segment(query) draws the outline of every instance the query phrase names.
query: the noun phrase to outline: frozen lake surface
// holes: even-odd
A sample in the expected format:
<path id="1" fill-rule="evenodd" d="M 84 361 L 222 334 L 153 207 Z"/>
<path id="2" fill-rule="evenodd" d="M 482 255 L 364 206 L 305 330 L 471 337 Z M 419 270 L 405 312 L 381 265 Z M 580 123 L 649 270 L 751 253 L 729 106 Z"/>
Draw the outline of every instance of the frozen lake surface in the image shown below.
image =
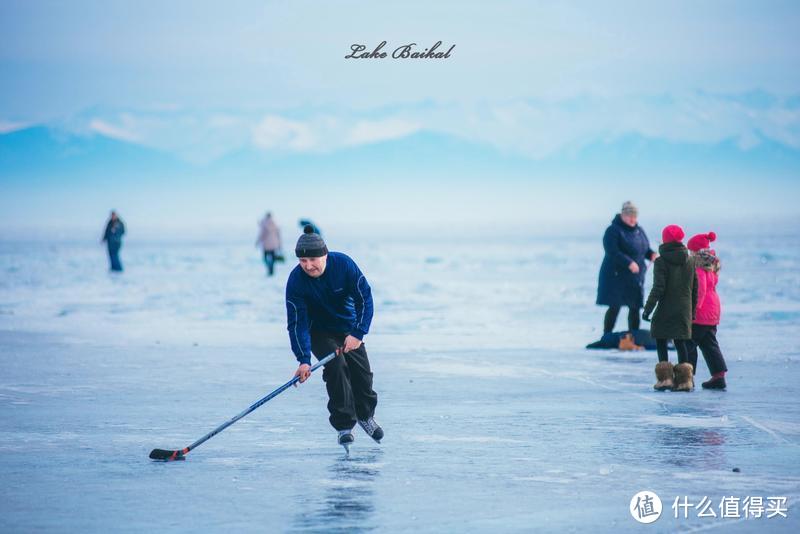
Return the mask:
<path id="1" fill-rule="evenodd" d="M 598 338 L 603 309 L 593 305 L 601 250 L 598 236 L 567 238 L 492 239 L 477 248 L 468 241 L 415 239 L 327 241 L 354 257 L 372 283 L 377 313 L 367 343 L 379 398 L 377 417 L 387 434 L 379 446 L 358 430 L 350 458 L 344 456 L 327 421 L 325 390 L 319 377 L 278 397 L 188 455 L 186 462 L 156 463 L 146 458 L 151 448 L 183 448 L 291 377 L 296 365 L 288 349 L 282 296 L 288 265 L 267 280 L 257 254 L 245 243 L 175 244 L 127 242 L 122 254 L 127 272 L 117 277 L 108 275 L 102 249 L 82 244 L 0 242 L 0 531 L 371 531 L 672 531 L 797 532 L 800 528 L 800 348 L 800 238 L 726 235 L 719 231 L 723 314 L 719 337 L 729 368 L 727 392 L 660 393 L 652 391 L 654 352 L 587 351 L 582 346 Z M 788 517 L 721 518 L 720 503 L 724 498 L 785 497 Z M 629 511 L 630 498 L 643 489 L 657 493 L 663 502 L 662 517 L 650 526 L 636 524 Z M 671 506 L 678 496 L 696 504 L 707 496 L 717 517 L 698 517 L 694 507 L 676 519 Z M 709 376 L 701 359 L 697 383 Z"/>

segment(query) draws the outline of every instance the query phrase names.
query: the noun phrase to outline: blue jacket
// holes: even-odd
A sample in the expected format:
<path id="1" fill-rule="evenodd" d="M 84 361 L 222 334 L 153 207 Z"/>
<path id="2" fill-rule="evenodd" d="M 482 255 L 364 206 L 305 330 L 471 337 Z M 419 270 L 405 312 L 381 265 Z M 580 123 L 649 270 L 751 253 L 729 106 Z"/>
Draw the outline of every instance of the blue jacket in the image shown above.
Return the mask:
<path id="1" fill-rule="evenodd" d="M 121 247 L 122 236 L 125 232 L 125 227 L 123 222 L 119 218 L 115 221 L 109 220 L 106 227 L 102 241 L 106 241 L 109 247 Z"/>
<path id="2" fill-rule="evenodd" d="M 345 254 L 337 252 L 329 252 L 325 270 L 319 278 L 309 277 L 298 264 L 289 275 L 286 288 L 287 326 L 293 352 L 300 363 L 310 364 L 311 350 L 310 332 L 312 328 L 330 332 L 348 334 L 361 340 L 368 333 L 373 315 L 373 304 L 370 285 L 354 261 Z"/>
<path id="3" fill-rule="evenodd" d="M 638 225 L 631 227 L 622 221 L 621 217 L 618 213 L 605 233 L 603 239 L 605 254 L 600 271 L 596 304 L 611 306 L 626 306 L 640 309 L 643 305 L 645 276 L 647 267 L 644 259 L 652 259 L 654 252 L 650 247 L 649 241 L 643 229 Z M 632 261 L 637 263 L 639 267 L 639 274 L 634 274 L 627 268 Z"/>

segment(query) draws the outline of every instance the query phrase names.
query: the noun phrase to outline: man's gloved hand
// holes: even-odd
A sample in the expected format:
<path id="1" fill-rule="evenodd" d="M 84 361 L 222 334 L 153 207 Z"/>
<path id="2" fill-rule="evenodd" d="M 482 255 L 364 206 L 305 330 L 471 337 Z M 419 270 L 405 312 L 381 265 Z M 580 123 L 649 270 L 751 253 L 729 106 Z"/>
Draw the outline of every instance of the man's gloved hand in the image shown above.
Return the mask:
<path id="1" fill-rule="evenodd" d="M 643 320 L 650 323 L 651 319 L 650 315 L 646 314 L 645 313 L 642 317 Z"/>

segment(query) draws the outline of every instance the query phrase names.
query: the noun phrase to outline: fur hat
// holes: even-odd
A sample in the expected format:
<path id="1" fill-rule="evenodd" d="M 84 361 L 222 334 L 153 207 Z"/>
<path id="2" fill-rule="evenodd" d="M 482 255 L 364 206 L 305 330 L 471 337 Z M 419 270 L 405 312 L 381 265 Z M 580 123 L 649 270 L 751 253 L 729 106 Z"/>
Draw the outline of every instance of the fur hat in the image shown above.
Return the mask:
<path id="1" fill-rule="evenodd" d="M 700 250 L 710 248 L 710 243 L 716 240 L 716 235 L 713 231 L 706 234 L 698 234 L 690 238 L 687 244 L 688 249 L 696 252 Z"/>
<path id="2" fill-rule="evenodd" d="M 662 231 L 662 243 L 681 242 L 685 236 L 683 229 L 677 225 L 667 225 Z"/>

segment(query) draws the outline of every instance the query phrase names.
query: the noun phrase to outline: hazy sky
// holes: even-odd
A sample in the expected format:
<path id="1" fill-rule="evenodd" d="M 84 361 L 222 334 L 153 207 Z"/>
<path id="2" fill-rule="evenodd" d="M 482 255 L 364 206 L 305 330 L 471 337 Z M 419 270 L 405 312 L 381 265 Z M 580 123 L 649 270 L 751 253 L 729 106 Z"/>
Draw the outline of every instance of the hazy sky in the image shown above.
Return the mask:
<path id="1" fill-rule="evenodd" d="M 201 169 L 227 155 L 248 149 L 271 155 L 328 154 L 425 132 L 459 139 L 531 161 L 547 160 L 631 135 L 683 146 L 711 146 L 727 142 L 746 153 L 765 145 L 800 152 L 800 3 L 788 1 L 626 2 L 275 2 L 19 1 L 0 2 L 0 134 L 40 124 L 78 135 L 98 134 L 166 152 Z M 449 60 L 344 60 L 351 44 L 360 43 L 371 49 L 385 39 L 387 51 L 412 42 L 424 48 L 441 39 L 443 49 L 456 45 Z M 796 200 L 797 159 L 777 169 L 787 193 L 767 200 L 763 205 L 779 204 L 784 214 Z M 588 196 L 550 184 L 544 190 L 592 210 L 592 200 L 603 188 L 595 187 Z M 758 190 L 758 174 L 728 190 L 725 202 L 752 197 Z M 505 200 L 513 203 L 516 189 L 507 182 L 496 191 L 495 213 L 502 214 Z M 387 189 L 372 186 L 370 200 L 383 210 Z M 631 194 L 658 199 L 657 186 L 631 190 Z M 477 187 L 472 196 L 477 207 L 490 189 Z M 83 186 L 77 183 L 63 202 L 73 202 Z M 197 198 L 214 197 L 218 190 L 206 185 Z M 290 183 L 275 186 L 289 196 L 298 192 Z M 97 203 L 120 205 L 104 195 Z M 539 198 L 533 188 L 524 194 Z M 596 213 L 609 211 L 605 202 Z"/>
<path id="2" fill-rule="evenodd" d="M 423 101 L 468 103 L 526 98 L 561 100 L 582 95 L 613 96 L 674 93 L 699 90 L 725 94 L 761 90 L 780 95 L 797 94 L 800 80 L 800 6 L 795 2 L 676 1 L 672 2 L 402 2 L 235 2 L 229 5 L 216 2 L 95 1 L 55 2 L 5 0 L 0 6 L 0 60 L 4 76 L 0 113 L 5 120 L 44 121 L 95 106 L 107 108 L 295 109 L 304 107 L 366 109 Z M 411 42 L 457 44 L 452 59 L 438 62 L 343 60 L 353 42 L 373 47 L 385 39 L 390 47 Z"/>

